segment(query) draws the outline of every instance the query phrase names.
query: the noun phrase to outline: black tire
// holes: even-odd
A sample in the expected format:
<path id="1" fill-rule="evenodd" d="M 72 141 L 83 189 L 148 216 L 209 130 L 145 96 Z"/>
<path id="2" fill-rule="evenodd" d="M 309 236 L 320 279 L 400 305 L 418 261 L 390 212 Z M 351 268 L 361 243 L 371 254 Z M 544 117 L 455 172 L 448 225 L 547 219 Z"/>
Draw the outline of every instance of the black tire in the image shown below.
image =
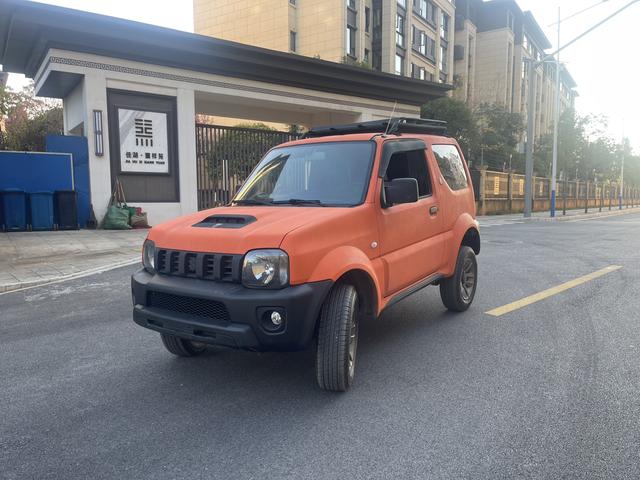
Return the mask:
<path id="1" fill-rule="evenodd" d="M 202 353 L 207 349 L 206 345 L 198 343 L 168 334 L 161 333 L 162 343 L 169 352 L 175 355 L 183 357 L 190 357 L 198 355 Z"/>
<path id="2" fill-rule="evenodd" d="M 448 310 L 458 312 L 464 312 L 469 308 L 473 301 L 477 285 L 477 263 L 474 251 L 469 246 L 462 246 L 458 255 L 454 275 L 441 281 L 440 286 L 440 294 L 443 304 Z"/>
<path id="3" fill-rule="evenodd" d="M 330 292 L 321 309 L 317 342 L 316 371 L 317 385 L 327 391 L 344 392 L 352 385 L 355 370 L 358 335 L 358 296 L 356 290 L 352 285 L 344 284 L 338 284 Z"/>

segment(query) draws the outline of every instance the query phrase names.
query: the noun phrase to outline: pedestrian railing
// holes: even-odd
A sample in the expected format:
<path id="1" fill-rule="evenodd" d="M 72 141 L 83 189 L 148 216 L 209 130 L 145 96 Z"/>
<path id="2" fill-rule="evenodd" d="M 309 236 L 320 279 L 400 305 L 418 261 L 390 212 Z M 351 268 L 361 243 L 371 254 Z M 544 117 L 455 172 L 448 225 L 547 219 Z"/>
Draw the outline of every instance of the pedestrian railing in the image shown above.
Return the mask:
<path id="1" fill-rule="evenodd" d="M 575 179 L 576 180 L 558 180 L 556 187 L 556 207 L 557 211 L 582 208 L 603 210 L 640 205 L 640 189 L 633 185 L 625 185 L 621 188 L 619 182 Z M 518 213 L 523 211 L 525 194 L 525 176 L 517 173 L 491 171 L 481 168 L 472 171 L 473 180 L 479 214 L 488 214 Z M 543 177 L 534 177 L 532 187 L 533 211 L 550 210 L 551 186 L 551 179 Z"/>

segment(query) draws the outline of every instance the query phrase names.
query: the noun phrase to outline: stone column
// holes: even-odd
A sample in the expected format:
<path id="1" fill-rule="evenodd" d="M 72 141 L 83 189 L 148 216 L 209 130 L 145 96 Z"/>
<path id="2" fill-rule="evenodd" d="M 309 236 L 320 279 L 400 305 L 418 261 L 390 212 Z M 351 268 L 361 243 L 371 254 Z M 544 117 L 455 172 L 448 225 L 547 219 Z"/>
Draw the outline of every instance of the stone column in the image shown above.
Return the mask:
<path id="1" fill-rule="evenodd" d="M 485 205 L 486 197 L 485 193 L 486 191 L 486 176 L 487 166 L 482 165 L 478 168 L 480 173 L 479 188 L 479 204 L 480 215 L 486 215 L 486 203 Z"/>
<path id="2" fill-rule="evenodd" d="M 508 186 L 507 184 L 508 190 L 507 189 L 508 198 L 508 211 L 509 213 L 513 213 L 513 170 L 508 171 Z"/>

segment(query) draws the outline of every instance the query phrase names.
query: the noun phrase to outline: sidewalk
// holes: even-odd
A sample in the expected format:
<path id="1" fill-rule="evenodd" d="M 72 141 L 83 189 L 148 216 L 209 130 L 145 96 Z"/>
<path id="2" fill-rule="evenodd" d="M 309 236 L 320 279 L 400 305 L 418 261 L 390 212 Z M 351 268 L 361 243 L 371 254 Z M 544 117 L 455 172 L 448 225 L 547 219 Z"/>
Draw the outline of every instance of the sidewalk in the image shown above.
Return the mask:
<path id="1" fill-rule="evenodd" d="M 0 233 L 0 293 L 83 275 L 122 265 L 131 264 L 140 260 L 142 243 L 147 234 L 146 228 L 122 231 L 98 230 L 29 232 Z"/>
<path id="2" fill-rule="evenodd" d="M 588 213 L 585 213 L 584 208 L 581 209 L 567 210 L 564 216 L 562 210 L 556 210 L 556 217 L 552 218 L 549 211 L 533 212 L 531 218 L 525 219 L 522 213 L 514 214 L 478 216 L 478 220 L 482 223 L 489 220 L 496 221 L 514 222 L 517 221 L 521 222 L 530 221 L 549 221 L 554 222 L 561 221 L 578 221 L 584 219 L 624 215 L 625 214 L 640 213 L 640 207 L 634 207 L 624 208 L 621 210 L 616 207 L 611 210 L 606 207 L 600 213 L 598 208 L 589 208 Z"/>

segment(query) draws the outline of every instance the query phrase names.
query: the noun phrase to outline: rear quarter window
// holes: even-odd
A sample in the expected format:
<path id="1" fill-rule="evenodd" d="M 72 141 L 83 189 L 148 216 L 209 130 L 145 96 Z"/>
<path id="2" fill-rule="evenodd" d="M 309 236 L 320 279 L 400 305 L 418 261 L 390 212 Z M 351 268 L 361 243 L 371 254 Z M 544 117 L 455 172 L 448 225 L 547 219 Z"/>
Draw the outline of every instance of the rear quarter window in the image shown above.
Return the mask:
<path id="1" fill-rule="evenodd" d="M 466 171 L 462 159 L 458 150 L 454 145 L 432 145 L 432 150 L 434 154 L 440 170 L 446 182 L 452 190 L 462 190 L 468 186 L 468 181 Z"/>

